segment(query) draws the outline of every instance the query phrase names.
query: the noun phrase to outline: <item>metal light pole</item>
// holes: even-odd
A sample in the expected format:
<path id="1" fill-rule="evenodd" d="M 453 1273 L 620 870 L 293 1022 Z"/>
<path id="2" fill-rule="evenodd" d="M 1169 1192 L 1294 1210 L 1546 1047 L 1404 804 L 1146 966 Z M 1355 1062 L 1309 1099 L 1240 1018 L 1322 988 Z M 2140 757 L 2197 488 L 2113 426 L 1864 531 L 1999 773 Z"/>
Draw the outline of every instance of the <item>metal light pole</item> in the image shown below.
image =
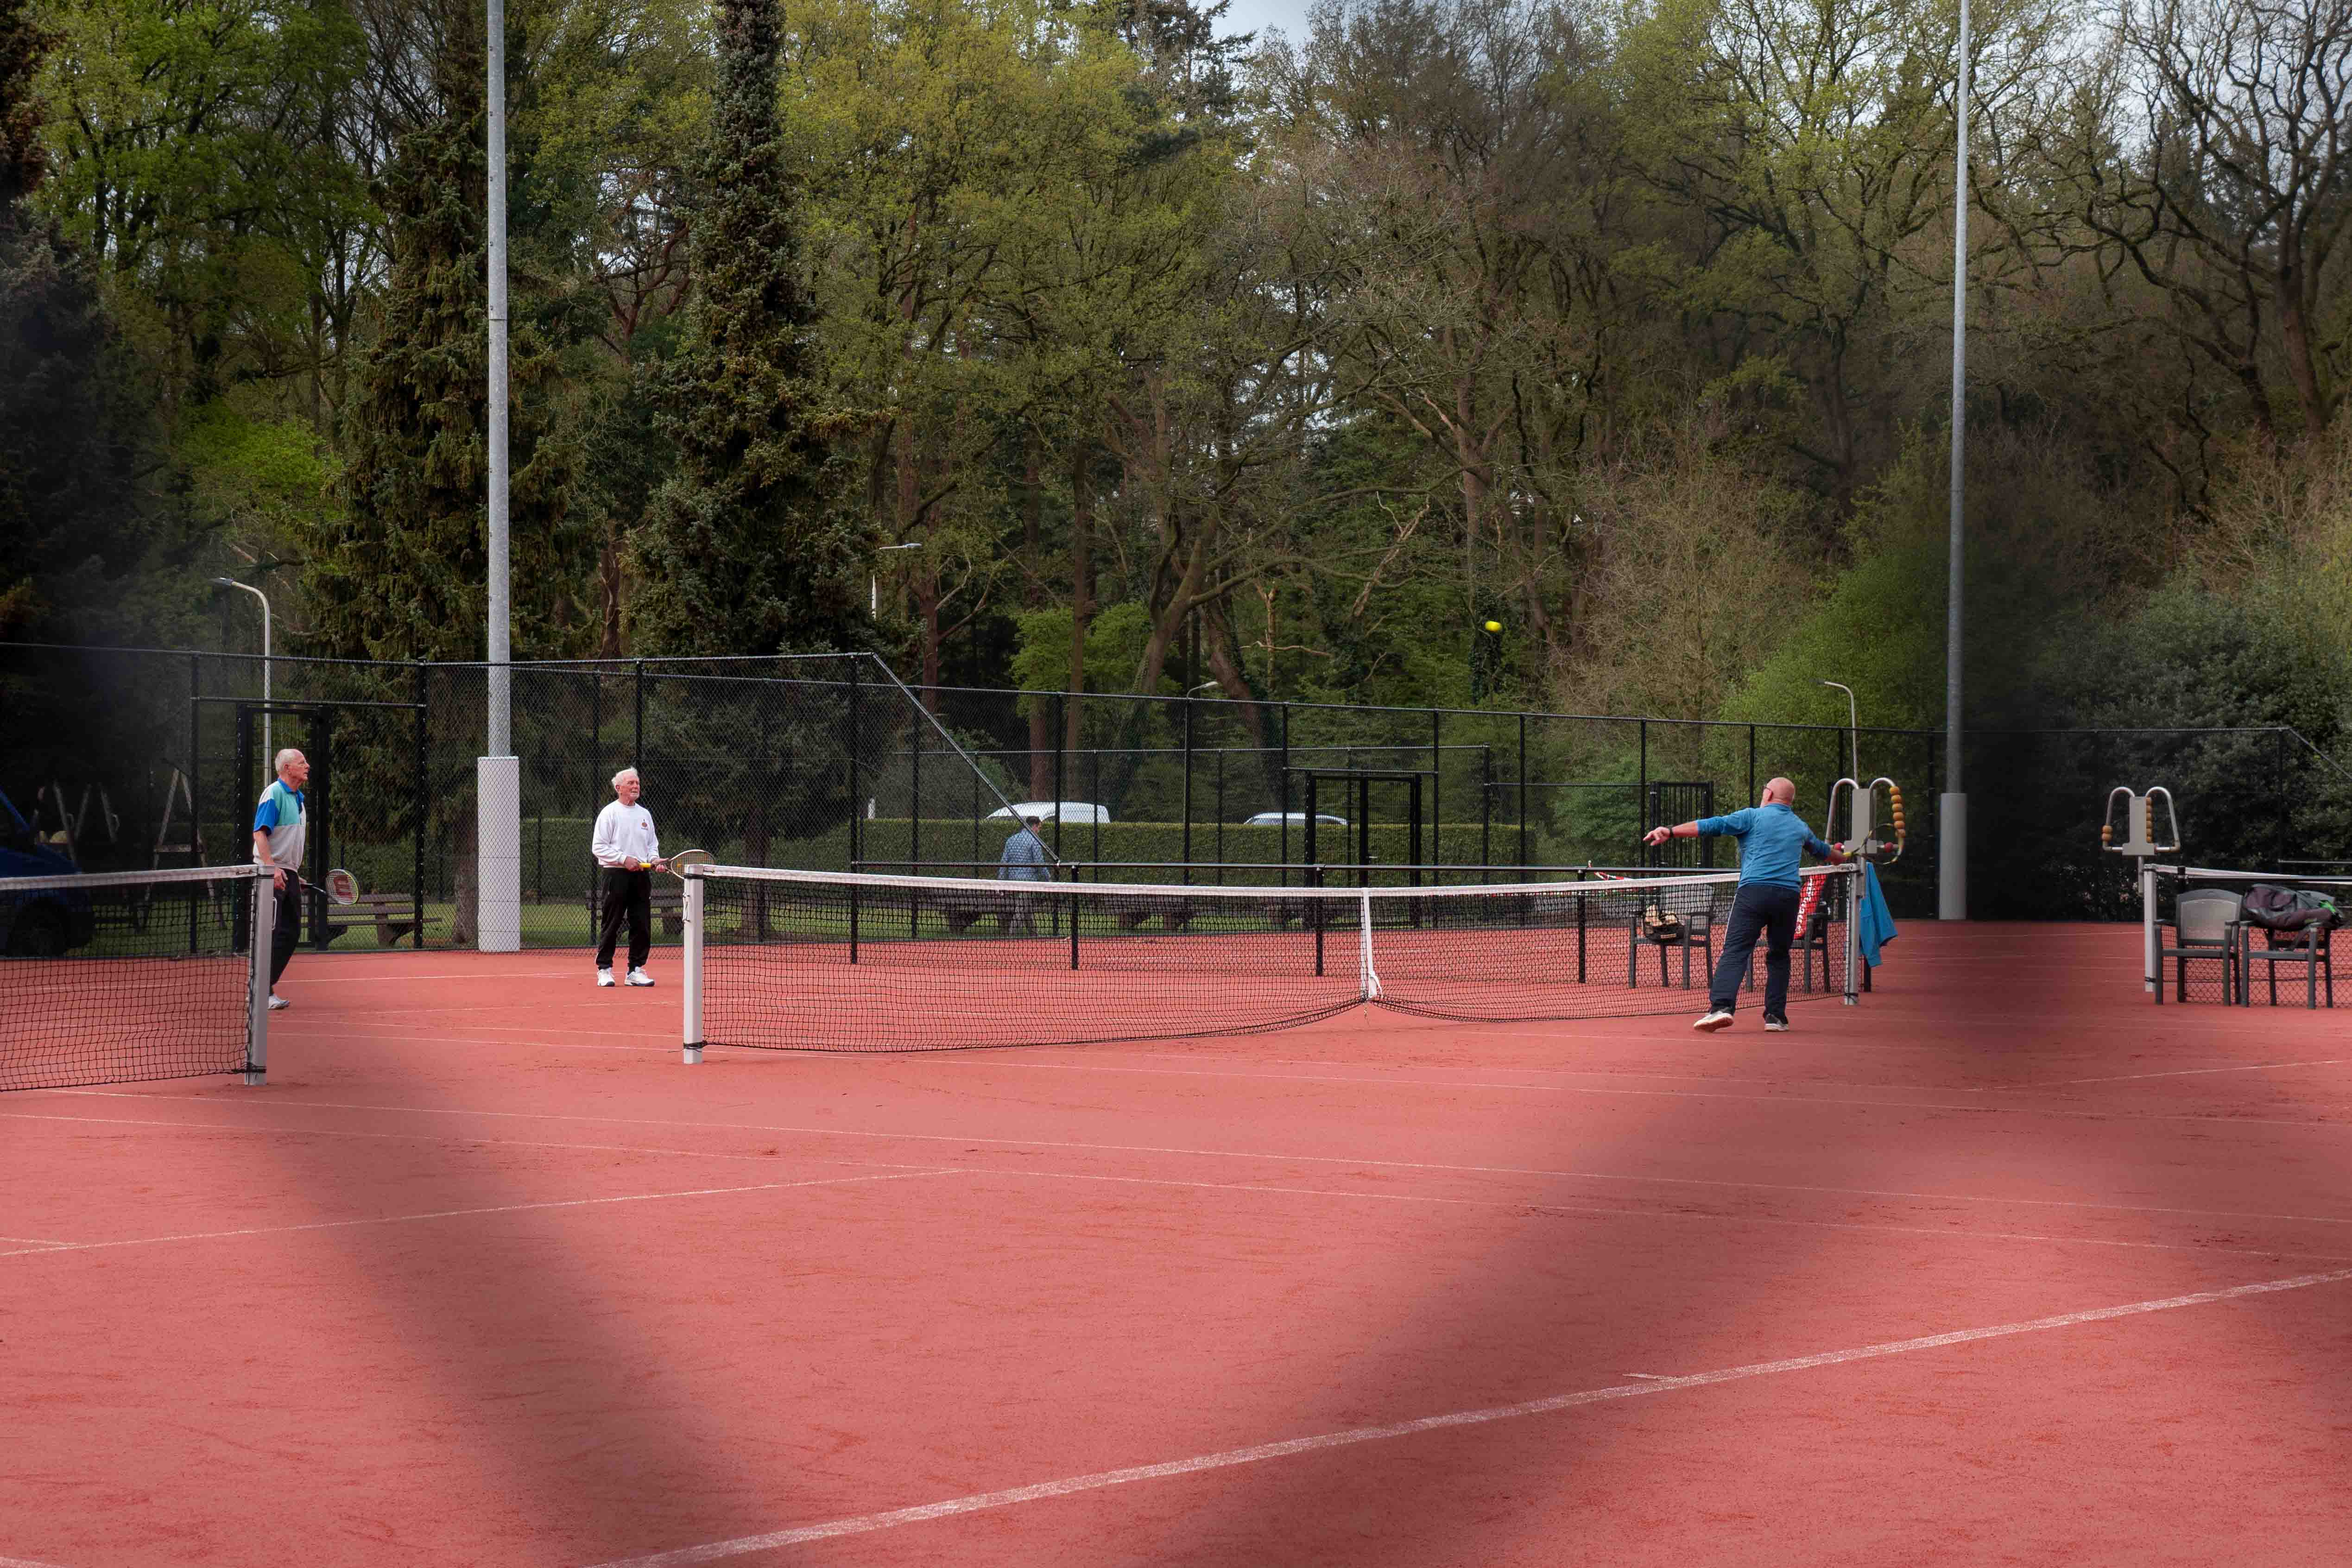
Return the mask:
<path id="1" fill-rule="evenodd" d="M 266 595 L 260 589 L 226 576 L 216 576 L 211 581 L 216 584 L 253 594 L 260 601 L 262 620 L 263 665 L 264 747 L 274 770 L 275 755 L 272 742 L 271 716 L 268 708 L 271 700 L 272 644 L 270 606 Z"/>
<path id="2" fill-rule="evenodd" d="M 1952 377 L 1950 408 L 1951 427 L 1947 651 L 1947 707 L 1945 788 L 1939 798 L 1938 882 L 1940 920 L 1967 920 L 1967 799 L 1963 784 L 1962 678 L 1965 458 L 1965 370 L 1969 193 L 1968 168 L 1972 47 L 1969 0 L 1959 0 L 1958 64 Z"/>
<path id="3" fill-rule="evenodd" d="M 869 614 L 878 618 L 878 572 L 869 572 Z M 902 543 L 877 547 L 876 554 L 924 548 L 921 541 Z"/>
<path id="4" fill-rule="evenodd" d="M 487 210 L 486 214 L 488 364 L 487 415 L 488 456 L 487 585 L 488 590 L 486 755 L 478 760 L 478 925 L 476 942 L 482 951 L 519 951 L 520 914 L 520 770 L 511 744 L 508 279 L 504 0 L 487 0 Z"/>
<path id="5" fill-rule="evenodd" d="M 1850 688 L 1840 682 L 1823 679 L 1819 684 L 1841 690 L 1847 696 L 1849 706 L 1849 727 L 1852 775 L 1858 784 L 1864 780 L 1859 762 L 1858 741 L 1858 719 L 1854 695 Z"/>

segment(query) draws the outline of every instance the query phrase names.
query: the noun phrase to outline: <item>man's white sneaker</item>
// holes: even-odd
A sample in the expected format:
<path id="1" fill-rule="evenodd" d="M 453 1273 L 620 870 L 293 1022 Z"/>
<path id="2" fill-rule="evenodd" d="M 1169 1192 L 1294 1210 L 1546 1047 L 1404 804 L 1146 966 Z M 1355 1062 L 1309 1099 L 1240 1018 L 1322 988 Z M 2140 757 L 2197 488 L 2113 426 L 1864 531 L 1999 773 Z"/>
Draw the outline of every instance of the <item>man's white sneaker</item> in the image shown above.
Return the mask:
<path id="1" fill-rule="evenodd" d="M 612 971 L 608 968 L 597 970 L 595 984 L 600 988 L 612 987 L 616 984 Z"/>
<path id="2" fill-rule="evenodd" d="M 268 999 L 268 1006 L 270 1011 L 282 1010 L 290 1006 L 290 1003 L 286 999 L 273 993 Z"/>
<path id="3" fill-rule="evenodd" d="M 627 973 L 625 984 L 631 986 L 652 986 L 656 984 L 656 981 L 641 968 L 633 968 Z"/>
<path id="4" fill-rule="evenodd" d="M 1730 1026 L 1735 1017 L 1730 1011 L 1718 1009 L 1711 1011 L 1695 1021 L 1693 1027 L 1700 1032 L 1715 1032 Z"/>
<path id="5" fill-rule="evenodd" d="M 1769 1032 L 1787 1032 L 1790 1026 L 1787 1018 L 1768 1016 L 1764 1021 L 1764 1029 Z"/>

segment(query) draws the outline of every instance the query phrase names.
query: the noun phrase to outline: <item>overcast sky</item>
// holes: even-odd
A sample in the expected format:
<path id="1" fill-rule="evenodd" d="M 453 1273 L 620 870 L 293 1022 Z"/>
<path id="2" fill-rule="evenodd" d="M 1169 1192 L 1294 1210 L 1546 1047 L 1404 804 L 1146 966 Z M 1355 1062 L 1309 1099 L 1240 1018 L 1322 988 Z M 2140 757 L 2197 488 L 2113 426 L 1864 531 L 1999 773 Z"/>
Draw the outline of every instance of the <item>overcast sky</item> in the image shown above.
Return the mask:
<path id="1" fill-rule="evenodd" d="M 1304 37 L 1309 0 L 1234 0 L 1223 19 L 1223 31 L 1233 33 L 1255 31 L 1262 34 L 1276 27 L 1287 34 L 1295 42 Z"/>

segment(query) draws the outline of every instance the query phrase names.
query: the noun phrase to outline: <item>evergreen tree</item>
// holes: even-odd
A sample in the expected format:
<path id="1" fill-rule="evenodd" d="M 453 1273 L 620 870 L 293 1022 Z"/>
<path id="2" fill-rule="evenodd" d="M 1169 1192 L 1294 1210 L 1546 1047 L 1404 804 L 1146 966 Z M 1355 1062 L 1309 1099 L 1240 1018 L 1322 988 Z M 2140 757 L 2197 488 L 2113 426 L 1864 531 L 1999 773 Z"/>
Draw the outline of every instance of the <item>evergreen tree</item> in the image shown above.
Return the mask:
<path id="1" fill-rule="evenodd" d="M 645 583 L 632 609 L 641 653 L 742 654 L 853 648 L 866 639 L 856 580 L 866 535 L 844 499 L 847 475 L 841 442 L 864 422 L 824 382 L 796 207 L 801 193 L 785 156 L 778 102 L 779 9 L 776 0 L 721 0 L 718 9 L 719 80 L 709 137 L 697 162 L 691 222 L 698 290 L 681 354 L 662 371 L 663 424 L 681 459 L 631 545 Z"/>
<path id="2" fill-rule="evenodd" d="M 381 197 L 390 224 L 392 260 L 377 333 L 346 427 L 348 515 L 318 524 L 307 569 L 318 650 L 349 658 L 467 659 L 482 656 L 487 595 L 486 158 L 481 11 L 470 0 L 448 0 L 433 75 L 443 112 L 403 139 Z M 510 335 L 510 541 L 514 647 L 520 657 L 568 651 L 584 541 L 565 517 L 573 451 L 552 432 L 548 396 L 557 361 L 544 333 L 519 311 Z M 509 39 L 509 61 L 526 58 L 519 39 Z"/>

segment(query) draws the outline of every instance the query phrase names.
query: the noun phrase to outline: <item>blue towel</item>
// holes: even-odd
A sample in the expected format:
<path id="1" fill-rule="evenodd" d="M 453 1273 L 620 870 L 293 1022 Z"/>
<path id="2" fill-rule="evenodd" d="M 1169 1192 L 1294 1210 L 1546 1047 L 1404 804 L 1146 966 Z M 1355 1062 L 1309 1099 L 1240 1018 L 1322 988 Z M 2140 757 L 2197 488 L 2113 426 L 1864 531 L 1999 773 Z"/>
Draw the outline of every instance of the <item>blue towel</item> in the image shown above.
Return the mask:
<path id="1" fill-rule="evenodd" d="M 1857 944 L 1864 965 L 1874 969 L 1881 963 L 1881 947 L 1898 934 L 1882 890 L 1874 866 L 1865 862 L 1864 868 L 1864 884 L 1856 929 Z"/>

